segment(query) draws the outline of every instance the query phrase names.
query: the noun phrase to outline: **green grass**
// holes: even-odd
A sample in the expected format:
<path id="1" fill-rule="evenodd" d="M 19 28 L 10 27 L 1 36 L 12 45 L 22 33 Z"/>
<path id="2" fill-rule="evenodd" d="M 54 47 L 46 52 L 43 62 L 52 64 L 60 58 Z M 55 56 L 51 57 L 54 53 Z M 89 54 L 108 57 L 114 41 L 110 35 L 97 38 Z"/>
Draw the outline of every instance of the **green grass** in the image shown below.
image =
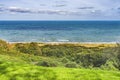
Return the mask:
<path id="1" fill-rule="evenodd" d="M 119 46 L 115 48 L 110 48 L 110 47 L 102 49 L 98 47 L 90 48 L 80 46 L 66 45 L 57 45 L 59 46 L 52 45 L 54 46 L 48 45 L 40 47 L 35 44 L 36 43 L 28 44 L 21 44 L 17 46 L 17 50 L 15 46 L 5 43 L 7 42 L 1 41 L 0 42 L 0 80 L 120 80 L 120 56 L 120 46 Z M 47 67 L 41 67 L 43 66 L 49 66 Z M 67 68 L 66 69 L 66 65 L 68 67 L 70 68 Z M 75 68 L 71 68 L 69 67 L 74 67 Z"/>
<path id="2" fill-rule="evenodd" d="M 15 62 L 11 60 L 7 61 L 9 60 L 5 57 L 4 57 L 0 59 L 0 79 L 5 80 L 120 80 L 120 72 L 118 71 L 111 71 L 96 69 L 84 69 L 72 68 L 68 68 L 52 67 L 42 67 L 29 64 L 22 63 L 21 61 L 19 62 Z"/>

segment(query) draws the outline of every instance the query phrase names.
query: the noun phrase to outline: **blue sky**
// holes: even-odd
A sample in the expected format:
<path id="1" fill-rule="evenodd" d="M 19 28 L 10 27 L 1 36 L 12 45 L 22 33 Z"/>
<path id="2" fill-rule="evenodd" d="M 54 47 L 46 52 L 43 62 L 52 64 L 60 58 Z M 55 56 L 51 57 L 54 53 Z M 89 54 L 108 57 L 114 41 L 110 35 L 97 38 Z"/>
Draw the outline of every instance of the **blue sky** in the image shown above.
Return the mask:
<path id="1" fill-rule="evenodd" d="M 120 20 L 120 0 L 0 0 L 0 20 Z"/>

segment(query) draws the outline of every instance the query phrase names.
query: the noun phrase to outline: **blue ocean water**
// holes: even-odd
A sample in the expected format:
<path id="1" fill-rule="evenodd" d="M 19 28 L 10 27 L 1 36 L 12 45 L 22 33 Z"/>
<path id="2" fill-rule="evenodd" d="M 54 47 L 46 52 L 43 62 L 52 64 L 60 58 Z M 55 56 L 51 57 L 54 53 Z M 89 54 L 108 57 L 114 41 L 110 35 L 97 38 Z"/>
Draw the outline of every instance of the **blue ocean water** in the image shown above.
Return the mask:
<path id="1" fill-rule="evenodd" d="M 120 41 L 120 21 L 0 21 L 0 39 L 2 39 L 11 42 L 116 42 Z"/>

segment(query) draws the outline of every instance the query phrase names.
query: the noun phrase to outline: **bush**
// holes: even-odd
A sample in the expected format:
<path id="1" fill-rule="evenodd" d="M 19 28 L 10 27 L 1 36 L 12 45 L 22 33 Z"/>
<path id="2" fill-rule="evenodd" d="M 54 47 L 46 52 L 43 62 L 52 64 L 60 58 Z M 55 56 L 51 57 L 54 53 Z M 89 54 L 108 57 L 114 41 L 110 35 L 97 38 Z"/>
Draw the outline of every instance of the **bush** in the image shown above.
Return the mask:
<path id="1" fill-rule="evenodd" d="M 78 64 L 81 63 L 82 63 L 82 66 L 88 68 L 90 66 L 96 67 L 100 67 L 102 65 L 106 63 L 107 58 L 105 56 L 104 57 L 102 53 L 95 53 L 81 54 L 80 53 L 76 55 L 75 60 Z"/>
<path id="2" fill-rule="evenodd" d="M 21 43 L 17 43 L 16 45 L 15 43 L 15 48 L 16 50 L 21 52 L 24 53 L 28 53 L 29 52 L 28 49 L 28 45 L 30 45 L 26 43 L 26 44 Z"/>
<path id="3" fill-rule="evenodd" d="M 37 43 L 31 42 L 33 43 L 27 43 L 25 44 L 21 43 L 17 43 L 15 46 L 16 50 L 17 50 L 23 53 L 31 54 L 38 55 L 42 55 L 42 54 L 41 50 Z"/>
<path id="4" fill-rule="evenodd" d="M 8 45 L 7 42 L 6 42 L 2 40 L 0 40 L 0 49 L 8 49 Z"/>
<path id="5" fill-rule="evenodd" d="M 58 48 L 47 47 L 43 47 L 42 49 L 42 53 L 44 53 L 41 55 L 46 56 L 48 56 L 61 57 L 66 55 L 62 52 L 64 51 Z"/>
<path id="6" fill-rule="evenodd" d="M 62 58 L 61 62 L 66 63 L 70 61 L 65 57 L 63 58 Z"/>
<path id="7" fill-rule="evenodd" d="M 57 63 L 56 63 L 52 61 L 41 61 L 36 64 L 36 65 L 40 66 L 49 67 L 57 67 Z"/>
<path id="8" fill-rule="evenodd" d="M 37 43 L 33 42 L 31 44 L 30 42 L 28 49 L 29 49 L 29 53 L 31 53 L 35 55 L 42 55 L 42 54 L 41 50 Z"/>
<path id="9" fill-rule="evenodd" d="M 103 65 L 101 67 L 102 69 L 109 70 L 118 70 L 119 65 L 118 64 L 116 60 L 114 59 L 112 60 L 107 60 L 107 62 Z"/>
<path id="10" fill-rule="evenodd" d="M 8 44 L 7 42 L 0 40 L 0 54 L 6 54 L 10 56 L 17 57 L 19 56 L 19 58 L 27 62 L 32 63 L 32 62 L 38 65 L 43 66 L 50 67 L 54 67 L 58 66 L 58 62 L 60 66 L 63 66 L 71 68 L 81 66 L 79 67 L 90 68 L 99 68 L 114 69 L 119 69 L 120 71 L 120 44 L 116 44 L 118 45 L 114 47 L 104 47 L 103 45 L 101 49 L 101 46 L 97 47 L 89 47 L 77 46 L 70 44 L 72 45 L 67 44 L 55 45 L 47 45 L 39 46 L 39 44 L 34 42 L 30 43 L 16 43 L 14 47 L 14 44 Z M 47 59 L 42 61 L 38 62 L 40 63 L 36 63 L 41 59 Z M 54 59 L 54 60 L 52 59 L 53 57 Z M 24 53 L 26 54 L 23 54 Z"/>
<path id="11" fill-rule="evenodd" d="M 76 68 L 77 66 L 78 65 L 74 62 L 69 62 L 65 64 L 65 67 L 70 68 Z"/>

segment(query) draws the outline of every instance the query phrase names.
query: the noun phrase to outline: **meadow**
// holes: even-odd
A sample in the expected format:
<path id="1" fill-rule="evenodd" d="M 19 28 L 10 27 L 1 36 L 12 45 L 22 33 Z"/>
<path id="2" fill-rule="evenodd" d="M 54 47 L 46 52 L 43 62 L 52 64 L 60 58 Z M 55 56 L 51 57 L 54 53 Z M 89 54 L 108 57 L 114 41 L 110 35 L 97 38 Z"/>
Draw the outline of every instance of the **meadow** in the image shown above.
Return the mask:
<path id="1" fill-rule="evenodd" d="M 120 46 L 118 43 L 111 46 L 112 45 L 107 46 L 102 44 L 103 45 L 91 46 L 87 46 L 75 44 L 53 44 L 55 45 L 40 43 L 33 42 L 29 43 L 12 43 L 12 44 L 5 42 L 7 41 L 0 40 L 0 79 L 5 80 L 120 80 Z"/>

